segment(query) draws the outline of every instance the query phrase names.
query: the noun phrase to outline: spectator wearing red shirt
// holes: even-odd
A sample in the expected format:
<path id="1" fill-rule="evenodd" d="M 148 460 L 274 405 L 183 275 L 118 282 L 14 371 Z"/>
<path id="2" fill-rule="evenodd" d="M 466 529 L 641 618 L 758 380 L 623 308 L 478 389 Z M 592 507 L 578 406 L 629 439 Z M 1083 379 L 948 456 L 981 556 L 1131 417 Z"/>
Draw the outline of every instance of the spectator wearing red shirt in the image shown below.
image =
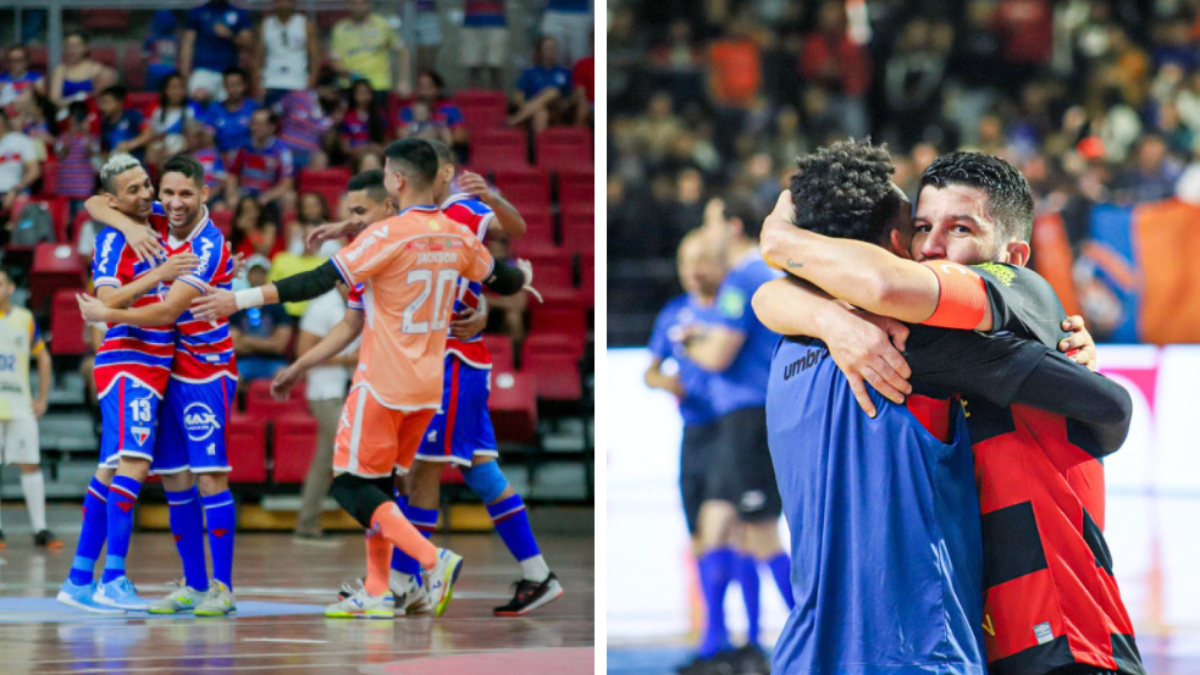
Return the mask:
<path id="1" fill-rule="evenodd" d="M 249 146 L 239 149 L 234 161 L 229 168 L 230 194 L 236 194 L 239 187 L 246 193 L 254 197 L 263 205 L 274 203 L 274 208 L 280 213 L 294 206 L 295 200 L 292 153 L 276 136 L 278 119 L 275 113 L 267 109 L 259 109 L 253 113 L 251 120 L 251 142 Z"/>
<path id="2" fill-rule="evenodd" d="M 1002 37 L 1001 57 L 1009 63 L 1015 65 L 1038 67 L 1049 65 L 1053 55 L 1053 11 L 1048 0 L 1004 0 L 999 5 L 996 16 L 997 28 Z"/>
<path id="3" fill-rule="evenodd" d="M 256 254 L 262 255 L 270 259 L 285 249 L 285 238 L 278 235 L 280 229 L 274 214 L 269 213 L 253 196 L 245 195 L 237 203 L 232 221 L 233 225 L 230 241 L 235 254 L 239 253 L 248 258 Z"/>
<path id="4" fill-rule="evenodd" d="M 868 130 L 865 98 L 871 84 L 872 72 L 870 57 L 865 47 L 854 42 L 847 31 L 847 19 L 844 3 L 831 0 L 822 4 L 819 10 L 817 30 L 805 37 L 799 64 L 799 71 L 807 80 L 824 88 L 829 98 L 829 105 L 840 119 L 843 133 L 853 137 L 864 137 Z"/>

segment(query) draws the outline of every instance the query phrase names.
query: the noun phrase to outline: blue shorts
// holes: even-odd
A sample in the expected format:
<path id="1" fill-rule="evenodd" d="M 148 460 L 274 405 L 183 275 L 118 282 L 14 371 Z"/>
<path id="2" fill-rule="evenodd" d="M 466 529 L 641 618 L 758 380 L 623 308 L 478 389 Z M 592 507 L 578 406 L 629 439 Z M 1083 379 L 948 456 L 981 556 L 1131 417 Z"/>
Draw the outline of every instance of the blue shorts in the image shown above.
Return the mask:
<path id="1" fill-rule="evenodd" d="M 120 376 L 99 399 L 102 416 L 102 432 L 100 444 L 100 468 L 117 469 L 120 455 L 154 461 L 160 408 L 162 399 L 155 391 L 138 380 L 127 376 Z"/>
<path id="2" fill-rule="evenodd" d="M 194 473 L 228 472 L 232 469 L 227 460 L 227 437 L 229 417 L 235 400 L 236 380 L 230 377 L 220 377 L 204 383 L 187 382 L 172 378 L 168 385 L 163 407 L 162 423 L 156 460 L 151 469 L 158 473 L 172 473 L 188 469 Z"/>
<path id="3" fill-rule="evenodd" d="M 474 368 L 449 355 L 445 360 L 445 375 L 442 406 L 430 423 L 416 457 L 419 461 L 452 462 L 461 466 L 471 466 L 475 456 L 498 456 L 498 451 L 493 426 L 487 409 L 490 392 L 490 370 Z"/>

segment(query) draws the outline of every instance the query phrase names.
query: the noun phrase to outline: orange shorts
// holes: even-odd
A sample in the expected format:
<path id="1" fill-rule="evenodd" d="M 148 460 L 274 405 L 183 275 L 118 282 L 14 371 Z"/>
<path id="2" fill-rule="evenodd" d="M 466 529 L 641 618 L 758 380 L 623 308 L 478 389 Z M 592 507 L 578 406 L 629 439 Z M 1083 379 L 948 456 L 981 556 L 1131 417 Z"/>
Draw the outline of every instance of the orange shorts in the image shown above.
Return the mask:
<path id="1" fill-rule="evenodd" d="M 427 428 L 436 411 L 432 408 L 412 411 L 395 410 L 384 406 L 363 386 L 352 390 L 343 408 L 336 434 L 333 466 L 334 472 L 347 472 L 367 478 L 390 477 L 395 467 L 403 473 L 410 467 Z"/>

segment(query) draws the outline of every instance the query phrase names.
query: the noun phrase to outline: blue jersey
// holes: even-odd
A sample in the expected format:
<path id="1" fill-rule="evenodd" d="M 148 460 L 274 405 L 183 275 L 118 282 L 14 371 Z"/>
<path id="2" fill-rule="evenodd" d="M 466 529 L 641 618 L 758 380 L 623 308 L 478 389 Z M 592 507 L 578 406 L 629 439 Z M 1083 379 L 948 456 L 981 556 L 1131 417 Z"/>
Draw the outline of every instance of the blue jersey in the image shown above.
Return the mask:
<path id="1" fill-rule="evenodd" d="M 713 386 L 713 404 L 719 416 L 743 408 L 763 405 L 766 399 L 766 388 L 772 355 L 778 336 L 765 327 L 755 314 L 750 300 L 761 285 L 782 275 L 763 261 L 757 248 L 744 256 L 727 274 L 719 290 L 716 303 L 716 323 L 745 334 L 745 341 L 734 361 L 726 370 L 716 375 Z"/>
<path id="2" fill-rule="evenodd" d="M 795 605 L 775 648 L 771 672 L 783 675 L 851 673 L 858 675 L 983 674 L 985 661 L 982 631 L 983 552 L 979 510 L 970 440 L 961 406 L 954 404 L 949 413 L 953 441 L 944 444 L 927 431 L 905 407 L 893 404 L 869 389 L 879 413 L 873 420 L 860 409 L 847 382 L 820 340 L 788 339 L 780 342 L 771 365 L 767 398 L 767 424 L 771 455 L 791 535 L 792 577 Z"/>
<path id="3" fill-rule="evenodd" d="M 660 311 L 650 338 L 648 349 L 655 358 L 663 360 L 672 359 L 678 364 L 681 384 L 686 394 L 679 402 L 680 413 L 686 425 L 699 425 L 711 422 L 717 415 L 712 406 L 710 388 L 714 376 L 701 368 L 686 357 L 686 351 L 679 337 L 683 330 L 688 326 L 702 323 L 714 313 L 713 308 L 705 307 L 689 294 L 683 294 L 673 299 Z"/>
<path id="4" fill-rule="evenodd" d="M 207 111 L 207 122 L 214 130 L 214 140 L 218 149 L 223 153 L 234 151 L 251 145 L 250 123 L 252 115 L 259 108 L 259 104 L 246 98 L 238 109 L 230 111 L 223 102 L 210 105 Z"/>
<path id="5" fill-rule="evenodd" d="M 216 25 L 223 24 L 228 28 L 234 38 L 243 30 L 252 30 L 253 24 L 249 12 L 233 6 L 226 2 L 209 2 L 186 12 L 185 30 L 195 31 L 193 68 L 221 72 L 238 65 L 239 51 L 234 39 L 230 39 L 217 34 L 214 29 Z"/>

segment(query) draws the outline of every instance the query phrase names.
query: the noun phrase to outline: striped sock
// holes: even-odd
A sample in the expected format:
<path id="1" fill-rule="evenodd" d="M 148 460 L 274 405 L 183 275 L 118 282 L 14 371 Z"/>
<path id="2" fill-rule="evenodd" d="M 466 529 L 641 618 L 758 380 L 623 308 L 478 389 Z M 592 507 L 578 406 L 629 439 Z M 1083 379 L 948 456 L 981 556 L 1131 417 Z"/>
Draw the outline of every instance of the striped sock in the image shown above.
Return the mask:
<path id="1" fill-rule="evenodd" d="M 197 487 L 193 486 L 189 489 L 179 492 L 166 491 L 169 508 L 169 517 L 170 527 L 183 565 L 185 584 L 198 591 L 206 591 L 208 587 L 207 565 L 205 556 L 204 537 L 204 516 Z"/>
<path id="2" fill-rule="evenodd" d="M 234 535 L 236 527 L 236 512 L 232 494 L 227 490 L 201 498 L 208 526 L 208 540 L 213 563 L 213 579 L 232 589 L 232 573 L 234 546 Z"/>
<path id="3" fill-rule="evenodd" d="M 84 498 L 82 511 L 83 519 L 81 532 L 69 577 L 71 583 L 78 585 L 90 584 L 93 580 L 95 563 L 107 539 L 107 500 L 109 488 L 97 478 L 93 477 Z"/>
<path id="4" fill-rule="evenodd" d="M 529 580 L 540 582 L 545 580 L 549 575 L 549 570 L 545 563 L 531 528 L 525 506 L 519 493 L 491 504 L 486 507 L 493 521 L 495 530 L 517 561 L 521 564 L 523 577 Z"/>
<path id="5" fill-rule="evenodd" d="M 106 513 L 107 517 L 108 545 L 102 582 L 107 583 L 126 575 L 125 559 L 129 550 L 132 531 L 133 511 L 141 486 L 140 482 L 130 477 L 118 475 L 114 477 L 109 490 Z"/>

